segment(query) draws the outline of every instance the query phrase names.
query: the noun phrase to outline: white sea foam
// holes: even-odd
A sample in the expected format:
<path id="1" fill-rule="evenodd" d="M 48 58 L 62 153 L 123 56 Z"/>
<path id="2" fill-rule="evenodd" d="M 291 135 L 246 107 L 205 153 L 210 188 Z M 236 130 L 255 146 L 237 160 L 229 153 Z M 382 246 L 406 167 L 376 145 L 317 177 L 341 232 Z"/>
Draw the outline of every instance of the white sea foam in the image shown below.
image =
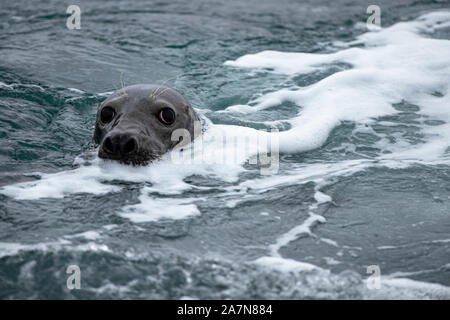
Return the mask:
<path id="1" fill-rule="evenodd" d="M 139 204 L 125 206 L 120 213 L 120 216 L 127 218 L 137 223 L 155 221 L 162 218 L 171 219 L 183 219 L 192 216 L 199 215 L 200 213 L 196 205 L 191 203 L 194 199 L 184 198 L 180 199 L 168 198 L 159 198 L 148 196 L 146 193 L 150 190 L 144 188 L 143 192 L 139 198 L 140 202 Z"/>
<path id="2" fill-rule="evenodd" d="M 99 178 L 102 177 L 102 166 L 84 166 L 78 169 L 49 174 L 41 173 L 34 173 L 35 175 L 39 174 L 41 178 L 35 181 L 25 182 L 7 186 L 1 189 L 1 193 L 19 200 L 31 200 L 43 198 L 62 198 L 67 195 L 75 193 L 82 193 L 103 194 L 120 191 L 120 188 L 116 186 L 103 184 Z M 110 180 L 114 179 L 110 177 Z"/>
<path id="3" fill-rule="evenodd" d="M 253 261 L 253 263 L 272 270 L 289 273 L 302 274 L 306 275 L 314 271 L 314 279 L 323 279 L 324 283 L 321 284 L 325 287 L 336 288 L 331 284 L 338 278 L 339 283 L 350 280 L 353 284 L 353 288 L 361 292 L 363 299 L 450 299 L 450 287 L 438 284 L 419 281 L 404 278 L 380 277 L 380 287 L 371 289 L 367 285 L 362 279 L 358 279 L 359 276 L 353 273 L 349 274 L 344 273 L 337 275 L 331 274 L 329 270 L 321 268 L 312 264 L 301 262 L 295 260 L 278 257 L 262 257 Z M 339 264 L 339 261 L 332 259 L 327 259 L 328 265 L 334 265 Z M 303 285 L 298 289 L 309 290 Z M 353 280 L 347 279 L 352 277 Z"/>
<path id="4" fill-rule="evenodd" d="M 356 40 L 345 45 L 349 47 L 331 54 L 319 54 L 265 51 L 255 54 L 246 55 L 234 61 L 226 61 L 226 65 L 244 68 L 271 68 L 275 72 L 290 76 L 310 72 L 334 63 L 349 63 L 353 68 L 335 73 L 316 83 L 307 87 L 280 90 L 265 94 L 250 102 L 253 106 L 247 105 L 230 106 L 227 111 L 249 113 L 276 106 L 285 101 L 291 101 L 302 107 L 298 116 L 289 120 L 293 128 L 280 134 L 280 150 L 286 152 L 298 152 L 310 150 L 321 146 L 327 139 L 332 129 L 343 121 L 362 122 L 379 117 L 398 113 L 391 105 L 405 100 L 420 107 L 419 113 L 447 122 L 443 125 L 424 129 L 428 141 L 420 146 L 412 147 L 408 144 L 406 149 L 390 156 L 413 159 L 431 160 L 441 157 L 445 154 L 450 142 L 449 80 L 450 76 L 450 41 L 442 39 L 432 39 L 421 34 L 450 24 L 450 12 L 445 11 L 427 14 L 414 21 L 398 23 L 382 30 L 363 34 Z M 430 95 L 438 91 L 443 97 Z M 358 48 L 351 45 L 363 45 Z"/>
<path id="5" fill-rule="evenodd" d="M 284 234 L 279 237 L 274 244 L 270 245 L 269 248 L 271 255 L 275 257 L 281 257 L 279 253 L 280 249 L 293 241 L 298 239 L 300 235 L 304 234 L 309 235 L 312 233 L 311 228 L 318 223 L 323 223 L 327 220 L 323 216 L 310 212 L 308 218 L 301 224 L 293 228 Z"/>
<path id="6" fill-rule="evenodd" d="M 358 124 L 370 125 L 363 127 L 373 133 L 370 126 L 379 117 L 399 113 L 392 105 L 403 101 L 420 106 L 418 113 L 430 118 L 446 122 L 438 126 L 420 126 L 427 142 L 413 145 L 398 135 L 395 145 L 383 139 L 376 144 L 379 148 L 390 152 L 381 154 L 373 160 L 363 159 L 342 161 L 337 163 L 322 163 L 301 165 L 287 174 L 246 181 L 240 185 L 263 192 L 285 185 L 299 184 L 314 180 L 319 187 L 326 177 L 349 175 L 373 166 L 385 166 L 393 168 L 402 168 L 414 163 L 449 164 L 448 149 L 450 145 L 450 41 L 427 38 L 420 33 L 450 25 L 450 11 L 426 14 L 415 21 L 400 23 L 376 32 L 363 34 L 354 42 L 339 45 L 349 47 L 331 54 L 315 54 L 267 51 L 244 56 L 234 61 L 227 61 L 225 65 L 243 68 L 256 68 L 290 76 L 313 72 L 336 63 L 350 64 L 352 68 L 332 75 L 308 87 L 283 89 L 262 95 L 248 104 L 231 106 L 224 112 L 248 114 L 277 106 L 286 101 L 291 101 L 302 107 L 300 113 L 290 121 L 292 129 L 279 134 L 280 150 L 284 152 L 300 152 L 320 147 L 326 140 L 333 129 L 344 121 L 348 121 Z M 279 237 L 269 248 L 272 257 L 281 259 L 279 250 L 303 234 L 311 235 L 313 225 L 326 221 L 323 217 L 310 211 L 308 218 Z M 309 209 L 314 210 L 322 203 L 333 200 L 316 188 L 314 197 L 317 203 Z M 388 284 L 397 288 L 406 283 L 395 281 Z M 417 282 L 408 282 L 408 286 L 421 287 Z M 349 48 L 357 44 L 363 48 Z"/>
<path id="7" fill-rule="evenodd" d="M 430 299 L 444 299 L 446 300 L 450 299 L 450 287 L 434 283 L 430 283 L 403 278 L 393 278 L 393 279 L 381 277 L 380 282 L 380 289 L 366 290 L 365 299 L 413 299 L 417 300 Z"/>
<path id="8" fill-rule="evenodd" d="M 85 93 L 85 91 L 75 88 L 68 88 L 68 90 L 69 90 L 76 93 L 83 94 Z"/>
<path id="9" fill-rule="evenodd" d="M 66 239 L 77 238 L 82 238 L 88 240 L 97 240 L 101 238 L 101 234 L 99 232 L 95 231 L 86 231 L 86 232 L 65 236 Z"/>
<path id="10" fill-rule="evenodd" d="M 66 239 L 60 239 L 50 242 L 44 242 L 36 244 L 29 244 L 6 242 L 0 242 L 0 258 L 8 256 L 13 256 L 18 254 L 24 251 L 41 251 L 45 252 L 50 251 L 52 252 L 61 250 L 66 249 L 73 251 L 102 251 L 109 252 L 110 250 L 107 245 L 94 242 L 90 242 L 73 245 L 71 241 Z"/>
<path id="11" fill-rule="evenodd" d="M 255 260 L 254 263 L 270 268 L 284 272 L 300 271 L 304 271 L 319 270 L 326 271 L 312 264 L 307 263 L 294 260 L 290 259 L 287 259 L 279 257 L 265 256 L 266 257 L 261 257 Z"/>
<path id="12" fill-rule="evenodd" d="M 321 241 L 335 247 L 339 247 L 338 243 L 335 241 L 331 239 L 325 238 L 320 238 L 320 242 Z"/>

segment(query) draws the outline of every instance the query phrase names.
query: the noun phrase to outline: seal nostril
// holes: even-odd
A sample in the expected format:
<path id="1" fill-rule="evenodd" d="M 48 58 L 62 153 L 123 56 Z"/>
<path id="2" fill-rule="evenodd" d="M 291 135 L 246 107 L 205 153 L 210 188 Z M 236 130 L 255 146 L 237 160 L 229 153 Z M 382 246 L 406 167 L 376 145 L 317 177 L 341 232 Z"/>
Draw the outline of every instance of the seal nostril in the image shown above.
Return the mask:
<path id="1" fill-rule="evenodd" d="M 103 150 L 108 153 L 114 153 L 114 149 L 115 149 L 110 137 L 107 137 L 104 142 L 103 145 Z"/>
<path id="2" fill-rule="evenodd" d="M 123 148 L 123 152 L 124 154 L 128 154 L 133 152 L 136 151 L 137 147 L 137 144 L 135 139 L 134 138 L 130 138 L 124 145 Z"/>

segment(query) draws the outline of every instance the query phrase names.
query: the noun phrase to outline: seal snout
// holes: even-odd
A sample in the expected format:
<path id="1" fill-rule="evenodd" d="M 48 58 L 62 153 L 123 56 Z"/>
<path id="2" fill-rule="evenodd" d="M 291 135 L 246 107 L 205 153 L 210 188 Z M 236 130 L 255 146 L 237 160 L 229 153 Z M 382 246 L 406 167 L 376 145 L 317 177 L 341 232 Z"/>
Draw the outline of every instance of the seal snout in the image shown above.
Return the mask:
<path id="1" fill-rule="evenodd" d="M 101 146 L 101 152 L 102 158 L 112 159 L 117 160 L 124 160 L 133 156 L 137 154 L 138 150 L 139 150 L 138 141 L 136 137 L 129 133 L 115 133 L 106 137 L 103 142 Z"/>

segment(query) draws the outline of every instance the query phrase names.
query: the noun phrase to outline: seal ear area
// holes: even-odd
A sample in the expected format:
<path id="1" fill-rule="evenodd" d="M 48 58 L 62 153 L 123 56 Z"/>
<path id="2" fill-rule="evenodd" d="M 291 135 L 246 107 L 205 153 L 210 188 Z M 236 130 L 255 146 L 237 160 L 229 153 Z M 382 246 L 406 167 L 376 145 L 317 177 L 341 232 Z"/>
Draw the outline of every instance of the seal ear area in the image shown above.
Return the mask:
<path id="1" fill-rule="evenodd" d="M 200 119 L 198 115 L 190 105 L 186 104 L 184 107 L 184 111 L 188 114 L 193 121 L 199 121 Z"/>
<path id="2" fill-rule="evenodd" d="M 189 114 L 190 116 L 191 114 L 191 109 L 192 109 L 189 105 L 185 105 L 184 108 L 185 112 Z"/>

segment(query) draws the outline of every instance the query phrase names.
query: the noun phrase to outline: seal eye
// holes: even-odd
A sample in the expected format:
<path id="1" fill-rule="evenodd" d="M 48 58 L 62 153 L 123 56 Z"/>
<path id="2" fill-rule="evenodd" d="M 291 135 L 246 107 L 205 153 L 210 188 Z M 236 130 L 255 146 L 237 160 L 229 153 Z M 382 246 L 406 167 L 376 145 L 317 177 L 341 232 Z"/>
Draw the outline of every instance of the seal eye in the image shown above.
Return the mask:
<path id="1" fill-rule="evenodd" d="M 161 109 L 159 112 L 158 117 L 161 123 L 165 124 L 166 125 L 170 125 L 174 123 L 175 121 L 175 112 L 170 108 L 166 108 L 168 107 Z"/>
<path id="2" fill-rule="evenodd" d="M 115 115 L 115 112 L 113 108 L 106 106 L 101 111 L 100 115 L 100 119 L 104 124 L 111 122 Z"/>

